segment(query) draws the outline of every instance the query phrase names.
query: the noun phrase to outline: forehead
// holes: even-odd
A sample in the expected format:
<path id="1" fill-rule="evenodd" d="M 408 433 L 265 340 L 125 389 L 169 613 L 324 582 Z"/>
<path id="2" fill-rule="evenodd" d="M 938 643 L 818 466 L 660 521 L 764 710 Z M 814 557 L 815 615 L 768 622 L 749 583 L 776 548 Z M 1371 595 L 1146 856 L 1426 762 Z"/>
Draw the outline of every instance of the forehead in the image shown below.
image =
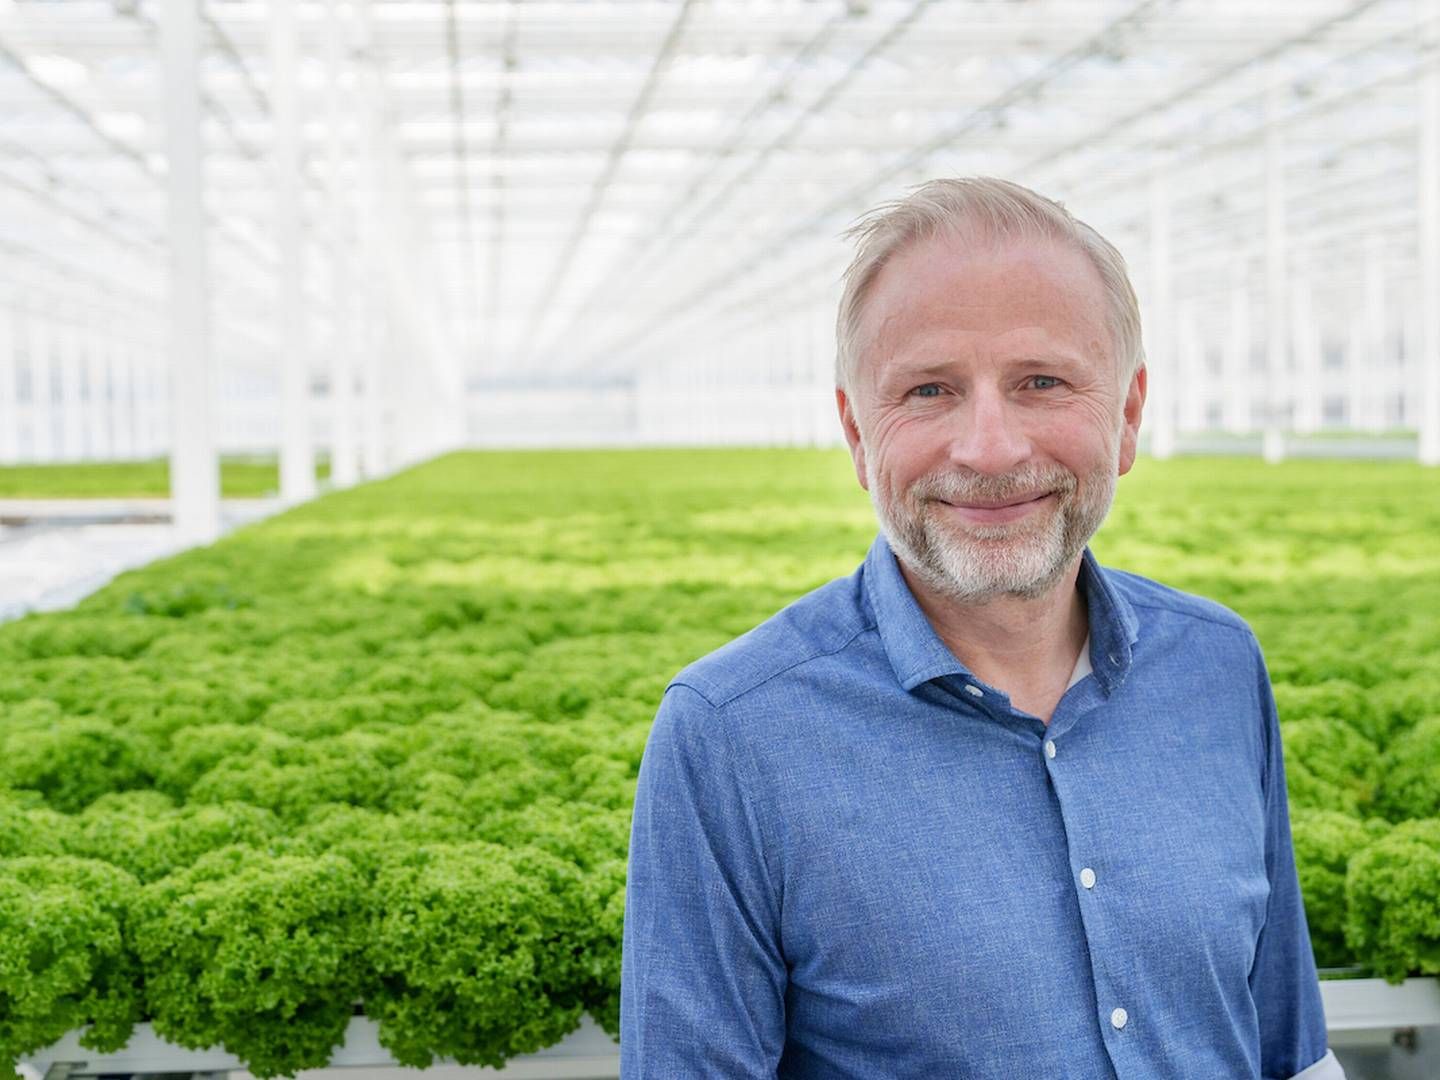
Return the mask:
<path id="1" fill-rule="evenodd" d="M 890 257 L 872 283 L 859 327 L 861 354 L 876 351 L 883 356 L 908 351 L 921 342 L 959 338 L 1022 343 L 1037 338 L 1081 352 L 1098 362 L 1110 352 L 1106 299 L 1101 277 L 1087 256 L 1070 244 L 1042 238 L 992 241 L 941 235 L 910 244 Z"/>

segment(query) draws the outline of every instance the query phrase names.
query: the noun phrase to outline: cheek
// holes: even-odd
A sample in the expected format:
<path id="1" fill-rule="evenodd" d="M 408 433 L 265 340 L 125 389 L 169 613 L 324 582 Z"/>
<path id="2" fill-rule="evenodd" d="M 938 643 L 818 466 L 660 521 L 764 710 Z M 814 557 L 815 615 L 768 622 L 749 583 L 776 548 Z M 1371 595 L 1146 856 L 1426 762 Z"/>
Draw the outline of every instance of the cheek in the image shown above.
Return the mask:
<path id="1" fill-rule="evenodd" d="M 936 454 L 944 450 L 928 432 L 928 427 L 920 418 L 893 413 L 878 418 L 868 441 L 866 455 L 873 476 L 892 489 L 901 490 L 916 478 L 934 468 Z"/>

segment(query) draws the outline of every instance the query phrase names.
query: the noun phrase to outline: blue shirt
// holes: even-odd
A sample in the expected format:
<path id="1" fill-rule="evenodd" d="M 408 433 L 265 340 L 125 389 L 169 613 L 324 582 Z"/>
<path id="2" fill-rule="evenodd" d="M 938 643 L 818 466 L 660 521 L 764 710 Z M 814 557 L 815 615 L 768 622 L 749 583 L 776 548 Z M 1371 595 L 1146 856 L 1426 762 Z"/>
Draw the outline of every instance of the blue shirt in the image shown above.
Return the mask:
<path id="1" fill-rule="evenodd" d="M 1233 1080 L 1335 1074 L 1292 853 L 1277 717 L 1261 651 L 1246 623 L 1222 606 L 1098 564 L 1087 549 L 1078 581 L 1088 608 L 1091 671 L 1063 694 L 1048 726 L 972 675 L 939 639 L 910 592 L 882 535 L 855 575 L 829 583 L 679 674 L 666 691 L 645 751 L 636 794 L 625 910 L 620 1065 L 624 1079 L 689 1077 L 876 1078 L 1084 1078 Z"/>

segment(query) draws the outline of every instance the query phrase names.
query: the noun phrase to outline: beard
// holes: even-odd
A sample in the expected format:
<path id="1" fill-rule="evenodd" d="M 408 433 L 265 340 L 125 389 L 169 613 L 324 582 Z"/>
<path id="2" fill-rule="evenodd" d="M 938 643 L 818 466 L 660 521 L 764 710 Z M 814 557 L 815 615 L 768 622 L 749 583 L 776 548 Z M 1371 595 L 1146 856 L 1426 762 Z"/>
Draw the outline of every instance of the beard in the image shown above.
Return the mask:
<path id="1" fill-rule="evenodd" d="M 1061 580 L 1104 520 L 1113 500 L 1118 472 L 1118 445 L 1109 466 L 1098 467 L 1082 479 L 1059 465 L 1033 466 L 998 476 L 952 471 L 936 472 L 920 478 L 901 493 L 893 493 L 871 470 L 872 455 L 866 454 L 867 485 L 880 523 L 897 558 L 932 590 L 952 600 L 972 605 L 1004 596 L 1035 599 Z M 1056 494 L 1055 505 L 1012 522 L 967 526 L 943 503 L 1001 503 L 1048 492 Z"/>

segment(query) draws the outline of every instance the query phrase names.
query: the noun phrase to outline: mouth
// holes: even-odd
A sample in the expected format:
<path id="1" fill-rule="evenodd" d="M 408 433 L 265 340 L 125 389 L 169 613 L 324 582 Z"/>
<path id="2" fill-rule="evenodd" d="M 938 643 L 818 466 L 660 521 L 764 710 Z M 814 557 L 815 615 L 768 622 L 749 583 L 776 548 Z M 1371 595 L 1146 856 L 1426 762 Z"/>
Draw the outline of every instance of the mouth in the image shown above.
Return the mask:
<path id="1" fill-rule="evenodd" d="M 1017 520 L 1048 504 L 1057 495 L 1053 490 L 1009 499 L 1003 502 L 976 500 L 961 503 L 937 500 L 957 513 L 960 517 L 973 524 L 995 524 Z"/>

